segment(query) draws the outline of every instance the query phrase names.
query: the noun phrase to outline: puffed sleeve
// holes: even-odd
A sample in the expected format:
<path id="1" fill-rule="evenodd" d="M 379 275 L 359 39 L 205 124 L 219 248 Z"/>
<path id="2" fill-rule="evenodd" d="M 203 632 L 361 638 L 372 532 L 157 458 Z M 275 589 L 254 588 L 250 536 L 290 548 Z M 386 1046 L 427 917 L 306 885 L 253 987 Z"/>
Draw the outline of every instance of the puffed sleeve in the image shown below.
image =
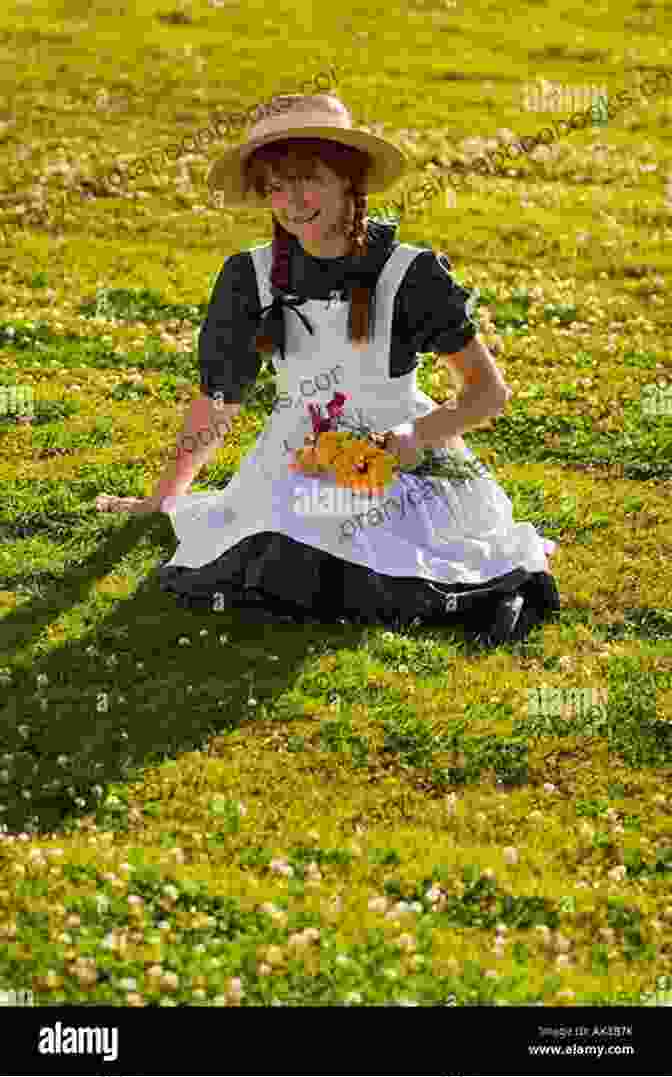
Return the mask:
<path id="1" fill-rule="evenodd" d="M 216 282 L 198 339 L 201 393 L 210 397 L 220 393 L 219 399 L 225 403 L 243 403 L 247 392 L 254 384 L 261 368 L 262 358 L 254 346 L 259 300 L 256 276 L 250 252 L 243 251 L 229 257 L 224 264 Z"/>
<path id="2" fill-rule="evenodd" d="M 476 335 L 479 329 L 478 312 L 474 309 L 479 290 L 464 289 L 450 274 L 451 264 L 446 255 L 429 250 L 418 255 L 410 267 L 399 289 L 395 323 L 411 353 L 431 352 L 452 354 L 462 350 Z"/>

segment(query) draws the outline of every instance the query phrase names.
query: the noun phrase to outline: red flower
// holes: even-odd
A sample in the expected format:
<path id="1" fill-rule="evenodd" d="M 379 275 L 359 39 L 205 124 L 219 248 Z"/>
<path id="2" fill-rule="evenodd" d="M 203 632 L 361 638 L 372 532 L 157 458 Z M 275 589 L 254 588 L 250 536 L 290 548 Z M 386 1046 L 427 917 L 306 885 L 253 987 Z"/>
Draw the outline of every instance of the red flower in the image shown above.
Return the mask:
<path id="1" fill-rule="evenodd" d="M 333 398 L 327 405 L 328 418 L 322 418 L 319 406 L 309 403 L 308 408 L 311 415 L 314 433 L 317 434 L 328 431 L 335 428 L 335 424 L 334 420 L 340 417 L 346 399 L 348 399 L 350 394 L 344 394 L 339 392 L 335 394 Z"/>

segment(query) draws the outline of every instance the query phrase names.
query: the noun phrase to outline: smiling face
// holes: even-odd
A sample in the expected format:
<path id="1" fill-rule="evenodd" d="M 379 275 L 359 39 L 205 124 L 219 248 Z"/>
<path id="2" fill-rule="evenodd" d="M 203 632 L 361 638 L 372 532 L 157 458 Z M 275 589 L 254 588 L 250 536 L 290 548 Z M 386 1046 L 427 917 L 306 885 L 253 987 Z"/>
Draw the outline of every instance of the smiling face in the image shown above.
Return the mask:
<path id="1" fill-rule="evenodd" d="M 288 178 L 284 178 L 269 166 L 266 190 L 270 206 L 282 227 L 297 239 L 306 252 L 317 257 L 339 257 L 348 253 L 350 243 L 346 233 L 352 219 L 353 205 L 348 193 L 351 186 L 350 181 L 342 179 L 322 161 L 315 159 L 310 170 L 312 176 L 301 178 L 295 170 Z"/>

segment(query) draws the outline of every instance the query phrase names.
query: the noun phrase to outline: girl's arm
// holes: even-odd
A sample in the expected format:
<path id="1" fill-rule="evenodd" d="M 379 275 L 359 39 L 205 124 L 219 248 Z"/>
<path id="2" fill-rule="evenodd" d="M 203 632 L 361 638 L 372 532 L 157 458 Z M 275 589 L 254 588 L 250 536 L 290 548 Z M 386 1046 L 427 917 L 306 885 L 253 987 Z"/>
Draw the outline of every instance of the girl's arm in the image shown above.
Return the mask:
<path id="1" fill-rule="evenodd" d="M 186 417 L 183 429 L 178 437 L 176 450 L 151 496 L 160 499 L 167 496 L 179 496 L 187 493 L 196 476 L 206 464 L 210 462 L 231 429 L 231 421 L 239 412 L 242 405 L 238 403 L 225 404 L 202 394 L 192 402 Z"/>
<path id="2" fill-rule="evenodd" d="M 185 495 L 202 467 L 212 459 L 231 429 L 231 422 L 243 406 L 239 403 L 226 404 L 201 394 L 191 404 L 185 418 L 184 426 L 178 437 L 176 449 L 152 494 L 145 498 L 118 498 L 104 494 L 97 497 L 96 506 L 99 511 L 113 511 L 147 513 L 162 511 L 162 502 L 166 497 Z"/>

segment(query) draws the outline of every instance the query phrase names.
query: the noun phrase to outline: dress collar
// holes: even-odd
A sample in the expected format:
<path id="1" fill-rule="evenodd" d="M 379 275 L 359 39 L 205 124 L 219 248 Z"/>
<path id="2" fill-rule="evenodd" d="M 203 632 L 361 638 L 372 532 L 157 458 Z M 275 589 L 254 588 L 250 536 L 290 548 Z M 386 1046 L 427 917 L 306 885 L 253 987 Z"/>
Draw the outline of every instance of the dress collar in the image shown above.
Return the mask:
<path id="1" fill-rule="evenodd" d="M 353 287 L 361 287 L 369 290 L 369 301 L 370 325 L 373 314 L 373 304 L 377 281 L 394 241 L 395 225 L 368 219 L 367 224 L 369 248 L 363 259 L 346 256 L 336 259 L 316 259 L 306 253 L 294 236 L 290 241 L 290 252 L 292 256 L 320 262 L 343 262 L 343 281 L 340 291 L 342 300 L 349 300 Z M 314 329 L 309 320 L 298 308 L 306 303 L 309 297 L 293 292 L 285 292 L 271 285 L 272 302 L 258 311 L 256 329 L 263 329 L 285 361 L 285 341 L 283 309 L 291 310 L 300 318 L 308 332 L 314 335 Z"/>

